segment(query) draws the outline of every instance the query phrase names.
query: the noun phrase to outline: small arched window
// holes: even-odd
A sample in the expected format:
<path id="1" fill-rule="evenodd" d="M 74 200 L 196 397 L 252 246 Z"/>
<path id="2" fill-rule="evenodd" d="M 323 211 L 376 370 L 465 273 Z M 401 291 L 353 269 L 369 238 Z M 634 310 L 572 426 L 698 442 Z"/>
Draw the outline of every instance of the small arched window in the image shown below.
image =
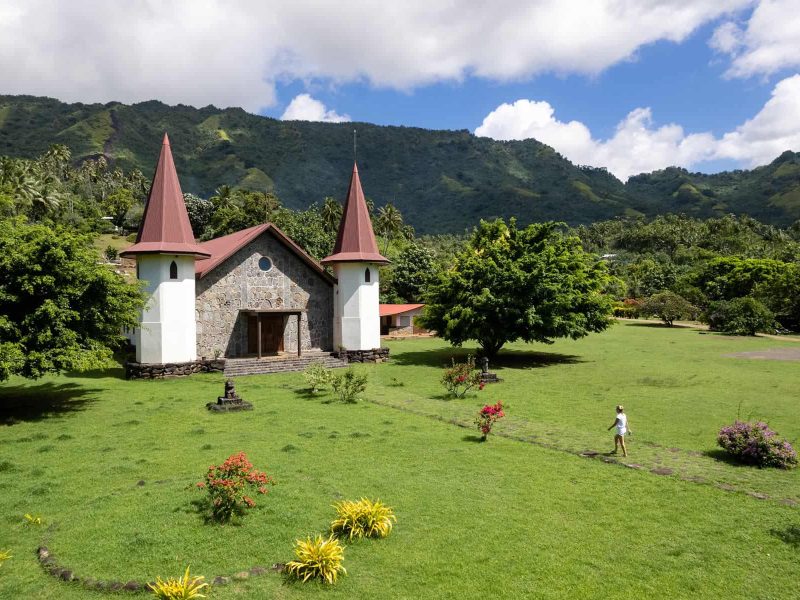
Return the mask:
<path id="1" fill-rule="evenodd" d="M 369 283 L 371 280 L 371 275 L 370 270 L 368 267 L 365 271 L 365 282 Z"/>
<path id="2" fill-rule="evenodd" d="M 172 261 L 170 265 L 170 279 L 178 279 L 178 269 L 177 265 L 175 261 Z"/>

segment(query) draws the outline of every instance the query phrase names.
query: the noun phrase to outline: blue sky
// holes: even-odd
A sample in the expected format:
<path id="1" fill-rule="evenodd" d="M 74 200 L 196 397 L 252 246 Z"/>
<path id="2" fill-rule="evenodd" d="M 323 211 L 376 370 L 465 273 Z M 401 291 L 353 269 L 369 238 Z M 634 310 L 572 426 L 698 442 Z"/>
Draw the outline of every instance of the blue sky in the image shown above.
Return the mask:
<path id="1" fill-rule="evenodd" d="M 800 151 L 800 0 L 452 0 L 432 4 L 429 0 L 350 0 L 346 3 L 311 0 L 264 2 L 257 0 L 138 0 L 0 1 L 0 93 L 47 95 L 66 101 L 134 102 L 156 99 L 172 104 L 235 106 L 274 118 L 331 121 L 347 120 L 438 129 L 464 129 L 497 139 L 535 138 L 550 145 L 575 163 L 604 167 L 623 179 L 633 174 L 674 165 L 707 172 L 765 164 L 787 149 Z"/>
<path id="2" fill-rule="evenodd" d="M 278 85 L 279 104 L 260 113 L 278 118 L 297 94 L 307 92 L 338 113 L 350 115 L 354 120 L 387 125 L 415 126 L 433 129 L 476 129 L 489 112 L 502 103 L 524 98 L 544 99 L 556 107 L 559 118 L 564 121 L 581 120 L 597 135 L 604 138 L 612 135 L 615 127 L 633 108 L 650 105 L 659 122 L 679 122 L 690 132 L 711 131 L 719 136 L 758 112 L 770 96 L 772 85 L 762 80 L 724 79 L 726 65 L 707 45 L 717 23 L 711 23 L 700 28 L 683 43 L 659 41 L 641 48 L 632 59 L 621 62 L 594 76 L 544 74 L 520 82 L 500 82 L 474 77 L 458 82 L 439 83 L 408 91 L 381 89 L 364 82 L 341 85 L 319 82 L 296 81 Z M 723 98 L 735 96 L 737 102 L 722 102 Z"/>

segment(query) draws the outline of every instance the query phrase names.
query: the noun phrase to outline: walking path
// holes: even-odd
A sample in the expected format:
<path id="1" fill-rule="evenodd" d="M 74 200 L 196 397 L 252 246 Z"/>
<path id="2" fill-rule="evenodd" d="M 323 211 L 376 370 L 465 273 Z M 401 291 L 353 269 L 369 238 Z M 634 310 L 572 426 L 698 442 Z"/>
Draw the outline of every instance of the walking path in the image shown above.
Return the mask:
<path id="1" fill-rule="evenodd" d="M 752 467 L 736 465 L 726 461 L 722 451 L 702 452 L 673 447 L 667 447 L 633 436 L 627 442 L 629 453 L 628 459 L 592 446 L 597 437 L 570 430 L 560 430 L 552 425 L 509 416 L 496 424 L 491 435 L 502 437 L 623 467 L 647 471 L 658 476 L 672 476 L 692 483 L 710 485 L 729 492 L 740 492 L 761 500 L 770 500 L 793 506 L 800 505 L 800 490 L 794 477 L 788 472 L 779 472 L 786 477 L 764 479 L 762 470 Z M 447 411 L 434 412 L 428 406 L 431 399 L 408 396 L 402 400 L 393 400 L 383 397 L 373 397 L 368 401 L 379 405 L 451 424 L 477 433 L 474 423 L 474 410 L 455 401 L 447 403 Z M 613 444 L 609 437 L 609 447 Z"/>

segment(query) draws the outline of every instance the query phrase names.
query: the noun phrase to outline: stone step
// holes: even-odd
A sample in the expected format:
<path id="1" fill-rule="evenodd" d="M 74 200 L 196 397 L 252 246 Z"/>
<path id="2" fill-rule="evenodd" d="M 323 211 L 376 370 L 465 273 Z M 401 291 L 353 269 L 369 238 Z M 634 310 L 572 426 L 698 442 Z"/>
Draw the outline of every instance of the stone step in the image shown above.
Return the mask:
<path id="1" fill-rule="evenodd" d="M 345 362 L 327 353 L 312 353 L 297 357 L 254 359 L 230 359 L 226 361 L 224 375 L 229 376 L 236 376 L 290 372 L 303 371 L 313 364 L 318 363 L 328 368 L 338 368 L 348 366 Z"/>

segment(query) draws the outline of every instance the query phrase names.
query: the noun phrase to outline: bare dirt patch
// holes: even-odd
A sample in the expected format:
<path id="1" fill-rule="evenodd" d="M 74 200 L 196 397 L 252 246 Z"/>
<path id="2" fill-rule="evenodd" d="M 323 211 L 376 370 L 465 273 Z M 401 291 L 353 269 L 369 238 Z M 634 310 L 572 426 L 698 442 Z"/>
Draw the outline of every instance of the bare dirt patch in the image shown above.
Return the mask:
<path id="1" fill-rule="evenodd" d="M 723 355 L 727 357 L 749 359 L 774 360 L 785 361 L 800 361 L 800 348 L 769 348 L 764 350 L 733 353 Z"/>

